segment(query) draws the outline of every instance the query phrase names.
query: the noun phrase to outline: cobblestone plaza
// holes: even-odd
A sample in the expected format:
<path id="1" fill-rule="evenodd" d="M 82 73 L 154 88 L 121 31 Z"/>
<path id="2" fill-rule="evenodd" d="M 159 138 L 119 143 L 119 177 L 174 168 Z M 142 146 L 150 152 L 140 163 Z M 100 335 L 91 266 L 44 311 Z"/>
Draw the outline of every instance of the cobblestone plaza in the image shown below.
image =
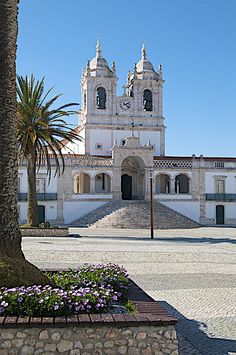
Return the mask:
<path id="1" fill-rule="evenodd" d="M 219 355 L 236 354 L 236 229 L 230 228 L 203 228 L 188 230 L 155 230 L 155 240 L 150 240 L 150 234 L 148 230 L 105 230 L 89 228 L 85 229 L 71 229 L 70 233 L 77 233 L 79 237 L 63 238 L 23 238 L 23 249 L 27 258 L 36 265 L 42 268 L 64 268 L 75 267 L 82 263 L 104 263 L 115 262 L 126 267 L 132 279 L 154 298 L 159 301 L 174 315 L 179 319 L 177 329 L 180 346 L 180 355 L 200 354 L 205 355 Z"/>

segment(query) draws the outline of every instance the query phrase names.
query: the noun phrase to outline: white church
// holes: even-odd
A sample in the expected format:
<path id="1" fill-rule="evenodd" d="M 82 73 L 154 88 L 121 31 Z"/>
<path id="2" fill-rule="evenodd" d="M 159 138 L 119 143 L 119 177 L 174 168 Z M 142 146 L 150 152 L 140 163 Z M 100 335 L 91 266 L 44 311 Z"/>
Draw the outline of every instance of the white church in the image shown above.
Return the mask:
<path id="1" fill-rule="evenodd" d="M 41 221 L 45 220 L 57 225 L 82 225 L 125 227 L 145 227 L 145 218 L 147 219 L 152 183 L 152 193 L 155 209 L 154 217 L 163 221 L 161 227 L 156 220 L 155 227 L 166 228 L 174 228 L 176 223 L 177 228 L 186 226 L 196 225 L 221 225 L 236 226 L 236 158 L 183 156 L 165 156 L 165 128 L 162 106 L 162 90 L 163 86 L 162 67 L 155 69 L 151 62 L 147 60 L 146 49 L 142 47 L 141 58 L 135 65 L 132 72 L 128 72 L 127 82 L 122 96 L 116 95 L 117 77 L 115 63 L 110 67 L 103 57 L 99 40 L 96 47 L 96 55 L 83 70 L 81 82 L 82 104 L 79 113 L 77 132 L 79 136 L 83 138 L 81 142 L 69 143 L 64 140 L 65 171 L 63 175 L 54 177 L 48 184 L 46 168 L 42 167 L 37 176 L 37 192 Z M 20 224 L 27 220 L 27 187 L 26 166 L 22 164 L 19 170 L 19 185 L 18 202 Z M 172 221 L 171 227 L 167 221 Z"/>

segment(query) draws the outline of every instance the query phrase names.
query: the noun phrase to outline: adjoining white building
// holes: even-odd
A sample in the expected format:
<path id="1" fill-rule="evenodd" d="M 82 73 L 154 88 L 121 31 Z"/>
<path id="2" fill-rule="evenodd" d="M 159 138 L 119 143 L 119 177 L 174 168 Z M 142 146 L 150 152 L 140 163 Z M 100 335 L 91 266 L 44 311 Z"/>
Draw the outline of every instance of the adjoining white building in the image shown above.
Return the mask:
<path id="1" fill-rule="evenodd" d="M 133 200 L 144 201 L 150 199 L 150 173 L 153 177 L 153 196 L 155 200 L 203 225 L 236 225 L 236 158 L 194 156 L 189 157 L 165 156 L 165 128 L 162 107 L 162 93 L 163 81 L 161 64 L 157 71 L 146 57 L 146 51 L 143 46 L 140 61 L 134 65 L 133 71 L 128 73 L 127 83 L 124 88 L 124 95 L 116 96 L 117 75 L 114 61 L 111 68 L 102 56 L 99 40 L 96 49 L 96 56 L 89 62 L 83 72 L 81 82 L 82 96 L 82 108 L 79 112 L 79 121 L 77 132 L 83 138 L 83 142 L 67 143 L 63 152 L 65 156 L 65 171 L 63 175 L 52 179 L 49 185 L 45 167 L 41 169 L 37 176 L 37 188 L 41 219 L 48 220 L 55 224 L 70 224 L 94 210 L 105 206 L 110 201 Z M 19 170 L 19 218 L 21 223 L 26 222 L 27 197 L 26 166 L 22 165 Z"/>

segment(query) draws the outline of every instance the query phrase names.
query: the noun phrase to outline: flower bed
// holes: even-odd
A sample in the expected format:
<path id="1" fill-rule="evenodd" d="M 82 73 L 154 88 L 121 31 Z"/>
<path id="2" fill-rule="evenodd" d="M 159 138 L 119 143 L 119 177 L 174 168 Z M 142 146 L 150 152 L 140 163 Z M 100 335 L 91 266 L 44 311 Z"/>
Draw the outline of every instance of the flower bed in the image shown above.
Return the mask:
<path id="1" fill-rule="evenodd" d="M 45 286 L 35 285 L 31 287 L 3 288 L 0 289 L 0 316 L 13 316 L 54 317 L 85 313 L 103 313 L 109 310 L 115 302 L 123 302 L 127 299 L 128 281 L 128 275 L 125 269 L 113 264 L 106 265 L 96 265 L 84 266 L 76 271 L 71 270 L 59 272 L 46 272 L 47 276 L 56 283 L 57 289 L 50 286 Z"/>
<path id="2" fill-rule="evenodd" d="M 162 307 L 160 303 L 155 301 L 134 283 L 133 281 L 129 280 L 128 298 L 133 302 L 136 308 L 135 314 L 85 314 L 73 315 L 65 317 L 15 317 L 10 316 L 0 317 L 0 354 L 4 355 L 13 354 L 65 354 L 69 355 L 84 354 L 98 355 L 107 354 L 133 354 L 140 355 L 163 354 L 178 355 L 178 342 L 175 329 L 176 319 L 169 315 L 167 311 Z"/>

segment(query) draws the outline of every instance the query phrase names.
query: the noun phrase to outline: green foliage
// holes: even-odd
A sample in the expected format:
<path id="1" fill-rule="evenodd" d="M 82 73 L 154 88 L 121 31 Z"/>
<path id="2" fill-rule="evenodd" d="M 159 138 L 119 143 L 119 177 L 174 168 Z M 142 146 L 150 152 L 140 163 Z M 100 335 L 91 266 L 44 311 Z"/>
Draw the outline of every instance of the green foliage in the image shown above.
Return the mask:
<path id="1" fill-rule="evenodd" d="M 123 305 L 126 309 L 127 309 L 128 313 L 132 314 L 136 313 L 136 308 L 133 303 L 132 301 L 128 300 L 124 302 Z"/>
<path id="2" fill-rule="evenodd" d="M 50 228 L 51 227 L 50 222 L 46 221 L 39 224 L 40 229 L 41 228 Z"/>
<path id="3" fill-rule="evenodd" d="M 62 148 L 69 142 L 79 141 L 82 139 L 77 135 L 77 130 L 70 127 L 63 118 L 76 113 L 76 111 L 67 109 L 78 104 L 74 103 L 69 103 L 59 107 L 55 108 L 58 98 L 62 95 L 56 95 L 49 99 L 52 88 L 45 92 L 44 85 L 44 78 L 40 81 L 36 81 L 34 76 L 29 77 L 17 76 L 17 122 L 16 133 L 17 139 L 19 160 L 22 161 L 26 160 L 27 165 L 28 187 L 28 213 L 27 215 L 28 223 L 33 226 L 38 226 L 39 221 L 36 191 L 36 168 L 39 169 L 42 165 L 46 165 L 50 182 L 52 166 L 56 169 L 54 175 L 63 173 L 65 164 L 62 152 Z"/>
<path id="4" fill-rule="evenodd" d="M 128 276 L 125 270 L 114 264 L 98 265 L 85 266 L 76 271 L 55 272 L 55 273 L 50 272 L 44 273 L 49 277 L 57 284 L 58 288 L 53 288 L 49 285 L 45 286 L 36 285 L 28 287 L 4 288 L 0 288 L 0 315 L 25 316 L 64 316 L 72 314 L 87 313 L 100 313 L 108 311 L 114 303 L 126 302 L 128 283 Z M 131 306 L 127 303 L 130 309 Z"/>
<path id="5" fill-rule="evenodd" d="M 121 292 L 124 298 L 127 292 L 128 286 L 128 275 L 125 269 L 120 267 L 115 264 L 99 264 L 97 265 L 86 265 L 82 267 L 78 270 L 72 270 L 59 272 L 55 273 L 53 272 L 49 272 L 45 273 L 47 277 L 53 281 L 57 286 L 69 291 L 73 285 L 86 285 L 89 287 L 98 287 L 102 286 L 107 287 L 112 287 L 114 291 Z"/>
<path id="6" fill-rule="evenodd" d="M 50 155 L 55 159 L 56 171 L 60 174 L 64 169 L 64 159 L 61 150 L 66 144 L 61 140 L 66 140 L 66 143 L 81 139 L 78 135 L 76 130 L 72 130 L 63 118 L 78 112 L 73 110 L 68 110 L 68 108 L 77 105 L 76 103 L 69 103 L 57 108 L 51 108 L 62 94 L 56 95 L 49 99 L 47 99 L 53 88 L 50 88 L 45 94 L 44 83 L 44 78 L 40 81 L 36 81 L 34 76 L 29 77 L 17 76 L 17 96 L 18 100 L 17 125 L 17 137 L 19 152 L 19 159 L 28 159 L 34 152 L 37 165 L 40 167 L 44 161 L 47 166 L 49 177 L 51 176 L 51 166 Z M 62 163 L 62 169 L 60 163 Z"/>

